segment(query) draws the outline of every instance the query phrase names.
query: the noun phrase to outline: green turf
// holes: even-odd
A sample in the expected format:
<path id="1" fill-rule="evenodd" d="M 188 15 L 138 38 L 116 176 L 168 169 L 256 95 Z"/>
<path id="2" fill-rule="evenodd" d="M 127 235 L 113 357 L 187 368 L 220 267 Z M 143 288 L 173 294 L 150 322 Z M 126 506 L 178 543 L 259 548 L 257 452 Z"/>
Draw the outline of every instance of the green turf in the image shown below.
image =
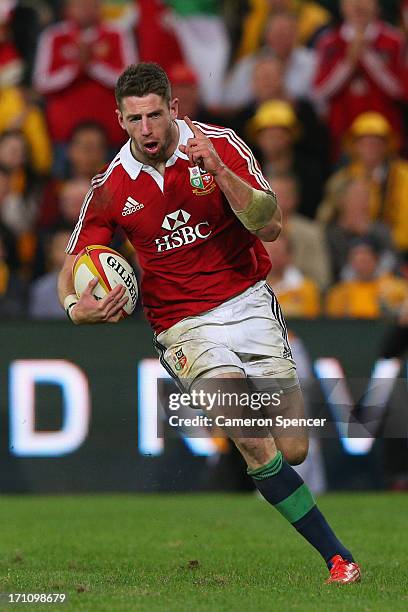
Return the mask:
<path id="1" fill-rule="evenodd" d="M 67 592 L 68 603 L 59 605 L 15 606 L 7 607 L 3 598 L 0 609 L 110 611 L 233 611 L 237 610 L 264 611 L 308 610 L 365 611 L 408 610 L 408 558 L 407 535 L 408 498 L 402 494 L 353 494 L 329 495 L 319 499 L 319 505 L 346 544 L 353 549 L 364 570 L 363 583 L 344 587 L 323 584 L 328 572 L 320 558 L 268 504 L 250 495 L 215 495 L 117 495 L 42 497 L 1 497 L 0 502 L 1 546 L 0 551 L 0 592 Z"/>

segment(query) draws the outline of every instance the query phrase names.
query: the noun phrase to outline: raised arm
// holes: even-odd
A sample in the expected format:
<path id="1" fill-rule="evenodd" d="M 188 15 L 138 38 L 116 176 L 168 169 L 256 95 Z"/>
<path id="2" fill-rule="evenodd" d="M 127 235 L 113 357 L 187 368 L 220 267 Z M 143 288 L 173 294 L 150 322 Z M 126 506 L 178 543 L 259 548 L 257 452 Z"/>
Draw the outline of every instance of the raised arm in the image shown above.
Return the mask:
<path id="1" fill-rule="evenodd" d="M 243 225 L 262 240 L 267 242 L 276 240 L 280 233 L 282 219 L 275 195 L 272 191 L 254 188 L 236 174 L 221 160 L 210 139 L 186 116 L 185 121 L 193 133 L 193 137 L 188 140 L 186 145 L 180 145 L 180 150 L 188 156 L 191 164 L 203 166 L 207 172 L 211 173 L 230 204 L 232 210 Z"/>

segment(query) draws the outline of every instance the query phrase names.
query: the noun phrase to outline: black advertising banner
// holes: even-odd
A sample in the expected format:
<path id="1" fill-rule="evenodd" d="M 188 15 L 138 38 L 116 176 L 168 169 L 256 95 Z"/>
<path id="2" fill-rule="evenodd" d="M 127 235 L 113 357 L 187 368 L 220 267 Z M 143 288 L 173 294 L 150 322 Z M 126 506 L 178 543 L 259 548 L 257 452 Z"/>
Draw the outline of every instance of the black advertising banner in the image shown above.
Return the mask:
<path id="1" fill-rule="evenodd" d="M 116 325 L 73 327 L 69 322 L 0 322 L 0 492 L 168 491 L 209 489 L 214 487 L 213 471 L 219 457 L 225 450 L 225 444 L 208 428 L 197 410 L 183 404 L 179 389 L 173 385 L 160 365 L 153 347 L 151 331 L 145 322 L 128 320 Z M 332 488 L 379 487 L 382 473 L 377 459 L 382 437 L 406 437 L 405 424 L 399 417 L 406 405 L 406 364 L 395 360 L 378 360 L 379 349 L 386 330 L 383 324 L 372 321 L 291 321 L 291 341 L 309 404 L 309 423 L 322 448 L 329 483 Z M 316 423 L 323 420 L 331 425 L 320 434 Z M 233 488 L 233 477 L 214 486 Z M 182 423 L 188 422 L 190 429 L 185 431 Z M 393 418 L 387 415 L 393 404 Z M 163 387 L 167 398 L 163 404 Z"/>

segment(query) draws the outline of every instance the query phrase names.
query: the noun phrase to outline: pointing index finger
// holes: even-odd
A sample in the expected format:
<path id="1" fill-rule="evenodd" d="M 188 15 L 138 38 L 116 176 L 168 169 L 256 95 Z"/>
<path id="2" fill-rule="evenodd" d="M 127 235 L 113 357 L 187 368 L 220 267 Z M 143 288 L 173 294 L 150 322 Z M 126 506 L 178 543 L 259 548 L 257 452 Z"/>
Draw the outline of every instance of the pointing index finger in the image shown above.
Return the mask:
<path id="1" fill-rule="evenodd" d="M 185 116 L 184 119 L 186 123 L 193 133 L 195 137 L 205 137 L 203 133 L 191 120 L 188 116 Z"/>

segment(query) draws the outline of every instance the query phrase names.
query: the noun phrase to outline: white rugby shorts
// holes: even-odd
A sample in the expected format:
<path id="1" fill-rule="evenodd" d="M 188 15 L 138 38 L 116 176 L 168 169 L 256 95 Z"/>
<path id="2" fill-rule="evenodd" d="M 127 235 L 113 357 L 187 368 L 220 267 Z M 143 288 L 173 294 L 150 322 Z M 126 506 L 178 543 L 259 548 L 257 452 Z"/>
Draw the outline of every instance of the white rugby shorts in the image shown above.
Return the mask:
<path id="1" fill-rule="evenodd" d="M 214 308 L 199 315 L 185 318 L 155 337 L 154 344 L 164 367 L 183 387 L 191 388 L 191 384 L 199 378 L 207 378 L 233 372 L 241 372 L 252 381 L 257 378 L 267 379 L 278 378 L 286 389 L 299 385 L 295 365 L 289 345 L 285 321 L 276 297 L 265 281 L 260 281 L 242 293 Z"/>

